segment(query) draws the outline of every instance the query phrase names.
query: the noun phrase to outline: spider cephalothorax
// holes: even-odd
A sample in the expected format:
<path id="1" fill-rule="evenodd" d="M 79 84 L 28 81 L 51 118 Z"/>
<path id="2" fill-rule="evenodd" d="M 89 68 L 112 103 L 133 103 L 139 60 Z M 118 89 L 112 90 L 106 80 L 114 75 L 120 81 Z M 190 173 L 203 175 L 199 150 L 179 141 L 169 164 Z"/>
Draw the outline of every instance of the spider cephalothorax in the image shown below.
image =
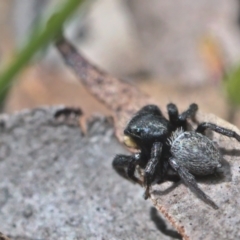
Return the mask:
<path id="1" fill-rule="evenodd" d="M 149 198 L 149 188 L 153 182 L 161 183 L 167 180 L 172 180 L 168 172 L 172 170 L 175 171 L 188 187 L 192 190 L 205 202 L 217 210 L 217 206 L 198 186 L 194 176 L 201 176 L 213 174 L 221 167 L 221 154 L 214 142 L 204 135 L 205 129 L 210 129 L 225 136 L 232 137 L 240 141 L 240 136 L 235 132 L 208 122 L 200 123 L 196 130 L 187 130 L 187 118 L 194 118 L 198 107 L 196 104 L 191 104 L 187 110 L 181 114 L 178 114 L 177 106 L 171 103 L 167 105 L 169 120 L 165 118 L 158 107 L 154 105 L 148 105 L 139 110 L 136 114 L 130 121 L 124 131 L 124 142 L 128 147 L 139 149 L 139 152 L 132 155 L 117 155 L 113 161 L 113 166 L 118 173 L 124 177 L 132 180 L 142 185 L 142 181 L 134 175 L 137 166 L 144 170 L 143 183 L 146 189 L 144 195 L 145 199 Z"/>

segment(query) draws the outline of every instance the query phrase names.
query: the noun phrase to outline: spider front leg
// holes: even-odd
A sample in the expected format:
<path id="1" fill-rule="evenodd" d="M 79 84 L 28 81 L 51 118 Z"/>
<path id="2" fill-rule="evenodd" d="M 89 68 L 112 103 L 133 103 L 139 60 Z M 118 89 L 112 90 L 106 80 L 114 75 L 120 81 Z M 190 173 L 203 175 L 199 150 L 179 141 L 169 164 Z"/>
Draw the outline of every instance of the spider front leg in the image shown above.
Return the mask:
<path id="1" fill-rule="evenodd" d="M 169 103 L 167 106 L 168 113 L 169 119 L 169 120 L 174 126 L 178 124 L 178 120 L 179 116 L 178 110 L 176 105 L 172 103 Z"/>
<path id="2" fill-rule="evenodd" d="M 177 128 L 178 127 L 183 127 L 185 130 L 187 126 L 187 118 L 191 118 L 194 117 L 198 109 L 198 105 L 194 103 L 190 105 L 188 109 L 179 115 L 178 110 L 175 104 L 171 103 L 167 105 L 167 108 L 170 122 Z"/>
<path id="3" fill-rule="evenodd" d="M 183 113 L 179 115 L 179 120 L 182 121 L 186 121 L 187 118 L 191 118 L 195 117 L 195 115 L 198 109 L 198 105 L 194 103 L 192 103 L 187 110 L 183 112 Z"/>
<path id="4" fill-rule="evenodd" d="M 151 150 L 151 157 L 147 164 L 145 169 L 144 172 L 144 184 L 146 187 L 145 194 L 144 192 L 144 197 L 146 200 L 149 196 L 149 189 L 154 179 L 156 171 L 157 166 L 161 157 L 162 149 L 162 143 L 158 142 L 155 142 L 152 147 Z"/>
<path id="5" fill-rule="evenodd" d="M 211 129 L 211 130 L 223 135 L 230 137 L 232 137 L 236 139 L 236 140 L 240 142 L 240 134 L 239 136 L 236 132 L 229 129 L 224 128 L 212 123 L 207 122 L 203 122 L 205 123 L 202 123 L 197 127 L 196 132 L 202 133 L 203 134 L 206 129 Z"/>
<path id="6" fill-rule="evenodd" d="M 139 179 L 134 175 L 136 166 L 138 163 L 140 159 L 140 154 L 135 154 L 130 156 L 124 155 L 116 155 L 112 163 L 113 168 L 115 169 L 118 174 L 125 178 L 129 180 L 129 179 L 141 185 L 142 185 L 142 183 L 140 179 Z"/>
<path id="7" fill-rule="evenodd" d="M 192 191 L 196 193 L 196 195 L 206 203 L 215 209 L 218 209 L 218 207 L 209 196 L 204 193 L 198 186 L 196 181 L 194 177 L 185 167 L 181 166 L 175 158 L 170 158 L 169 161 L 170 164 L 173 169 L 177 172 L 180 177 L 184 182 Z"/>

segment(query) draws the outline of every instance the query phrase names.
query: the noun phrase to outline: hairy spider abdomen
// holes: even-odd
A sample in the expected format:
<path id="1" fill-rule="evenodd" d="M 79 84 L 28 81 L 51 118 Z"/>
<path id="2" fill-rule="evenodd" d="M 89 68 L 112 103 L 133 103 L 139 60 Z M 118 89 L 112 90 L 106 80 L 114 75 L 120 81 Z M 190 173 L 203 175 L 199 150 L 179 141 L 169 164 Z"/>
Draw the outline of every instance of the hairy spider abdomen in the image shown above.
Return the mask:
<path id="1" fill-rule="evenodd" d="M 219 150 L 215 143 L 205 136 L 199 133 L 193 131 L 185 132 L 180 129 L 174 132 L 172 136 L 169 140 L 171 145 L 171 149 L 170 150 L 172 155 L 175 159 L 177 163 L 181 166 L 185 167 L 191 173 L 195 175 L 209 175 L 215 172 L 217 168 L 221 168 L 221 160 L 222 158 Z"/>

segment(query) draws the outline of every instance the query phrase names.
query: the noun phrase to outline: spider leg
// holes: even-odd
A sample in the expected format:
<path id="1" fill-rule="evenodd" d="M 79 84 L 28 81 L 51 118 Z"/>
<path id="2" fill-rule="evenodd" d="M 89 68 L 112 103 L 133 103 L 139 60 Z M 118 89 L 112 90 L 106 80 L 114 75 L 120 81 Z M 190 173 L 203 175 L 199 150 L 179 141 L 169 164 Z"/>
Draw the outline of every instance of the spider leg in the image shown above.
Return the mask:
<path id="1" fill-rule="evenodd" d="M 162 143 L 158 142 L 155 142 L 152 147 L 151 150 L 151 157 L 147 164 L 145 169 L 144 172 L 144 184 L 146 187 L 145 194 L 144 192 L 144 197 L 146 200 L 149 196 L 149 190 L 150 186 L 154 179 L 154 174 L 155 176 L 157 166 L 161 157 L 162 149 Z"/>
<path id="2" fill-rule="evenodd" d="M 186 121 L 187 118 L 191 118 L 194 117 L 198 109 L 198 105 L 194 103 L 192 103 L 187 110 L 180 114 L 179 117 L 179 121 Z"/>
<path id="3" fill-rule="evenodd" d="M 185 130 L 187 130 L 187 118 L 191 118 L 195 117 L 195 115 L 198 109 L 198 105 L 194 103 L 192 103 L 187 110 L 180 114 L 178 118 L 179 120 L 179 124 L 178 122 L 179 126 L 180 126 Z"/>
<path id="4" fill-rule="evenodd" d="M 198 186 L 196 181 L 193 175 L 184 167 L 178 164 L 176 159 L 174 158 L 170 158 L 169 161 L 170 164 L 174 170 L 178 173 L 180 177 L 189 188 L 201 199 L 206 203 L 215 209 L 218 209 L 218 207 L 209 196 L 204 193 Z"/>
<path id="5" fill-rule="evenodd" d="M 116 155 L 112 163 L 113 168 L 114 168 L 119 175 L 129 180 L 129 179 L 138 184 L 142 185 L 142 183 L 140 179 L 139 179 L 134 175 L 136 166 L 139 160 L 139 154 L 135 154 L 130 156 L 124 155 Z"/>
<path id="6" fill-rule="evenodd" d="M 185 130 L 187 126 L 187 121 L 186 123 L 187 118 L 190 118 L 195 116 L 196 112 L 198 109 L 198 105 L 194 103 L 190 105 L 188 109 L 179 115 L 178 110 L 175 104 L 171 103 L 167 105 L 168 114 L 169 116 L 169 120 L 172 124 L 174 126 L 177 128 L 179 127 L 183 127 Z"/>
<path id="7" fill-rule="evenodd" d="M 178 110 L 176 105 L 172 103 L 169 103 L 167 106 L 168 113 L 169 119 L 169 120 L 174 126 L 178 124 L 178 120 L 179 116 Z"/>
<path id="8" fill-rule="evenodd" d="M 212 123 L 206 122 L 200 124 L 199 125 L 196 130 L 196 132 L 202 133 L 203 134 L 206 129 L 211 129 L 211 130 L 223 135 L 230 137 L 232 137 L 236 139 L 236 140 L 240 142 L 240 135 L 239 135 L 235 132 L 229 129 L 224 128 Z"/>
<path id="9" fill-rule="evenodd" d="M 168 161 L 169 160 L 165 161 L 164 160 L 163 167 L 160 168 L 163 169 L 161 173 L 161 177 L 157 178 L 157 183 L 160 184 L 166 181 L 175 182 L 175 183 L 180 181 L 180 179 L 179 175 L 175 172 L 173 174 L 172 170 L 170 173 L 169 170 L 170 170 L 169 165 L 170 165 Z"/>

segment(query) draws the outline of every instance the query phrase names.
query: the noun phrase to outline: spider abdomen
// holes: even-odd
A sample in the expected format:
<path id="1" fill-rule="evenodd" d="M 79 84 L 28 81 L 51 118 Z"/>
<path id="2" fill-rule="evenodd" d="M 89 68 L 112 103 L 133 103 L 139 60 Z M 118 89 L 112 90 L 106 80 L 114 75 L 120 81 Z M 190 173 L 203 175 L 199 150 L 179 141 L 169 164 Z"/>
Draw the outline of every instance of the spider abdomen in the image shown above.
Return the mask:
<path id="1" fill-rule="evenodd" d="M 219 150 L 215 143 L 205 136 L 199 133 L 193 131 L 185 132 L 181 130 L 176 130 L 169 141 L 171 146 L 171 153 L 176 160 L 178 164 L 186 168 L 191 173 L 195 175 L 207 175 L 211 174 L 215 172 L 217 168 L 221 167 L 221 155 Z"/>

